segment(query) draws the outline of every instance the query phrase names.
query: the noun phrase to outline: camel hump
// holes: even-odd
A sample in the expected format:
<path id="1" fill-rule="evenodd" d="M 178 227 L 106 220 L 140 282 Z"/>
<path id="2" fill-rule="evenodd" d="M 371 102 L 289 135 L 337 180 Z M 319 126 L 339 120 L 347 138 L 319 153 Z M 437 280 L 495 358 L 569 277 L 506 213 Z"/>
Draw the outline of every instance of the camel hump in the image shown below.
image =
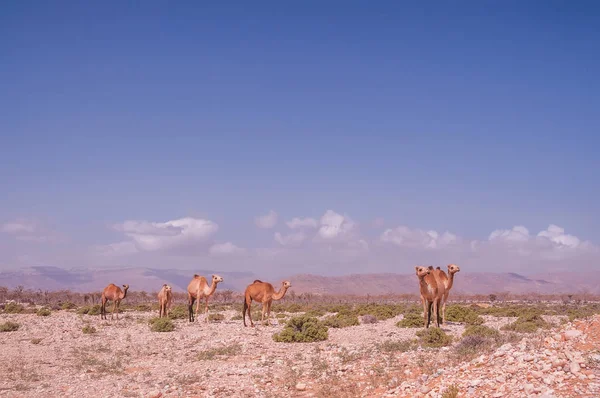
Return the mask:
<path id="1" fill-rule="evenodd" d="M 433 270 L 434 269 L 433 266 L 430 265 L 428 268 L 428 269 Z"/>
<path id="2" fill-rule="evenodd" d="M 200 278 L 200 275 L 196 274 L 194 274 L 194 277 L 195 279 Z"/>
<path id="3" fill-rule="evenodd" d="M 262 281 L 257 279 L 256 281 L 255 279 L 253 283 L 264 283 Z"/>
<path id="4" fill-rule="evenodd" d="M 442 269 L 438 266 L 438 267 L 435 268 L 438 270 Z"/>

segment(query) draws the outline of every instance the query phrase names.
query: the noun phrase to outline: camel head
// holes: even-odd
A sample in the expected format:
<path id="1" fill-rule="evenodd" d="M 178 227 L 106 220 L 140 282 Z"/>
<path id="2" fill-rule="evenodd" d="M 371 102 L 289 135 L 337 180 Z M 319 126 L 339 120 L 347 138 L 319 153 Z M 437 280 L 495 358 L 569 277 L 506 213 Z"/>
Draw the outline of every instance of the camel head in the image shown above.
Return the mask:
<path id="1" fill-rule="evenodd" d="M 171 291 L 171 287 L 169 285 L 165 284 L 164 286 L 163 284 L 165 291 L 169 292 Z"/>
<path id="2" fill-rule="evenodd" d="M 212 275 L 212 283 L 218 283 L 223 282 L 223 278 L 221 276 L 217 275 Z"/>
<path id="3" fill-rule="evenodd" d="M 431 273 L 431 269 L 427 267 L 417 266 L 415 266 L 416 274 L 419 278 L 421 278 Z M 431 268 L 433 268 L 432 266 Z"/>
<path id="4" fill-rule="evenodd" d="M 128 284 L 124 284 L 122 285 L 124 289 L 124 291 L 127 291 L 129 289 L 129 285 Z"/>
<path id="5" fill-rule="evenodd" d="M 291 282 L 286 280 L 282 282 L 282 287 L 286 289 L 290 288 L 291 286 L 292 288 Z"/>
<path id="6" fill-rule="evenodd" d="M 454 264 L 449 264 L 448 267 L 448 272 L 449 274 L 453 274 L 459 272 L 460 270 L 459 266 L 458 266 Z"/>

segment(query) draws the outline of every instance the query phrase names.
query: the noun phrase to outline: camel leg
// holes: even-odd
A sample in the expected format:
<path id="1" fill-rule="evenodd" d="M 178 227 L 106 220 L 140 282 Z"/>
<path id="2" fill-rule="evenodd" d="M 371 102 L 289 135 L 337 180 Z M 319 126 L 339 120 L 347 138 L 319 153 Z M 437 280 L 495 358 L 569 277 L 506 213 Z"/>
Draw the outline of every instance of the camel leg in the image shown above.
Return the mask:
<path id="1" fill-rule="evenodd" d="M 431 319 L 432 302 L 427 302 L 426 322 L 426 327 L 427 329 L 430 325 Z"/>
<path id="2" fill-rule="evenodd" d="M 209 297 L 207 295 L 205 302 L 205 322 L 207 323 L 209 322 L 208 317 L 208 301 Z"/>
<path id="3" fill-rule="evenodd" d="M 261 321 L 262 325 L 265 325 L 265 316 L 267 307 L 267 303 L 263 302 L 262 305 L 262 314 Z"/>
<path id="4" fill-rule="evenodd" d="M 105 314 L 105 308 L 106 302 L 103 297 L 101 304 L 101 319 L 106 319 Z"/>
<path id="5" fill-rule="evenodd" d="M 251 314 L 251 303 L 252 302 L 248 303 L 248 307 L 247 309 L 248 313 L 248 317 L 250 321 L 250 326 L 253 327 L 254 327 L 254 325 Z"/>
<path id="6" fill-rule="evenodd" d="M 193 305 L 195 301 L 195 298 L 190 295 L 188 297 L 188 314 L 189 322 L 193 322 L 194 321 L 193 310 Z"/>
<path id="7" fill-rule="evenodd" d="M 195 319 L 198 323 L 198 318 L 200 302 L 200 295 L 198 291 L 197 298 L 195 313 Z"/>
<path id="8" fill-rule="evenodd" d="M 424 299 L 422 299 L 423 308 L 423 312 L 424 326 L 426 329 L 428 326 L 428 314 L 427 316 L 428 308 L 428 304 L 426 300 Z"/>
<path id="9" fill-rule="evenodd" d="M 434 300 L 433 303 L 433 311 L 434 323 L 435 327 L 439 328 L 440 327 L 439 320 L 439 300 Z"/>
<path id="10" fill-rule="evenodd" d="M 270 320 L 270 313 L 272 301 L 269 301 L 267 304 L 267 319 L 266 321 L 268 326 L 270 326 L 271 325 Z"/>
<path id="11" fill-rule="evenodd" d="M 446 322 L 446 309 L 447 295 L 445 295 L 444 298 L 442 306 L 442 322 L 445 326 Z"/>
<path id="12" fill-rule="evenodd" d="M 113 308 L 111 314 L 111 319 L 112 321 L 115 313 L 116 307 L 116 300 L 114 300 L 113 303 Z"/>

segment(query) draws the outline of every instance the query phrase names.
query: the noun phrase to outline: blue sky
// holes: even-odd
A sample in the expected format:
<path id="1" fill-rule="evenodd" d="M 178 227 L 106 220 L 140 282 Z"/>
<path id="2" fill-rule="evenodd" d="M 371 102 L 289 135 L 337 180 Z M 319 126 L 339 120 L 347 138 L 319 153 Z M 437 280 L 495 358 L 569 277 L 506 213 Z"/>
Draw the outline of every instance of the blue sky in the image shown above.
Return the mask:
<path id="1" fill-rule="evenodd" d="M 411 231 L 449 231 L 463 242 L 489 242 L 492 231 L 525 226 L 531 234 L 528 244 L 546 247 L 535 235 L 554 224 L 586 245 L 586 264 L 597 266 L 596 246 L 600 243 L 599 167 L 600 87 L 597 72 L 600 68 L 600 8 L 595 2 L 470 2 L 419 5 L 402 2 L 303 2 L 297 4 L 228 2 L 207 6 L 192 2 L 101 3 L 62 1 L 34 5 L 16 1 L 6 5 L 0 17 L 0 165 L 0 222 L 6 226 L 0 240 L 4 253 L 0 266 L 7 268 L 36 264 L 105 266 L 130 264 L 143 266 L 148 249 L 117 226 L 129 220 L 163 223 L 188 217 L 217 223 L 218 231 L 192 242 L 202 247 L 229 242 L 244 250 L 234 259 L 218 259 L 223 267 L 240 268 L 266 263 L 255 250 L 291 250 L 273 236 L 291 234 L 284 223 L 295 217 L 313 217 L 318 223 L 288 257 L 302 253 L 315 268 L 330 261 L 371 270 L 392 270 L 411 261 L 471 262 L 491 268 L 495 255 L 482 256 L 464 248 L 457 254 L 437 249 L 405 255 L 407 236 L 391 244 L 399 253 L 379 248 L 384 231 L 406 225 Z M 352 235 L 331 250 L 343 250 L 361 240 L 369 244 L 368 254 L 323 257 L 318 237 L 328 209 L 352 221 Z M 204 252 L 169 249 L 161 261 L 182 265 L 215 261 Z M 125 256 L 100 257 L 94 249 L 127 241 L 137 248 Z M 522 253 L 509 264 L 559 264 L 556 259 Z M 253 219 L 274 209 L 279 222 L 271 228 L 258 228 Z M 19 231 L 36 235 L 39 239 L 19 239 Z M 285 257 L 272 260 L 272 267 L 291 262 Z M 561 257 L 562 267 L 580 257 Z"/>

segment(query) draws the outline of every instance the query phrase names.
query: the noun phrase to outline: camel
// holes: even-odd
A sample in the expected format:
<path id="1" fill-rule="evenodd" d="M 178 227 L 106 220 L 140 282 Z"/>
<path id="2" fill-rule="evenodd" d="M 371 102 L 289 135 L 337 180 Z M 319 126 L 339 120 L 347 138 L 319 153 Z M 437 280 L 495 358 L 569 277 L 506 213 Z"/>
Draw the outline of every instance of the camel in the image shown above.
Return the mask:
<path id="1" fill-rule="evenodd" d="M 438 284 L 435 277 L 432 273 L 431 269 L 427 267 L 417 266 L 415 267 L 417 278 L 418 276 L 420 291 L 420 297 L 423 304 L 424 312 L 424 324 L 425 328 L 429 327 L 431 320 L 431 313 L 433 308 L 434 322 L 435 326 L 439 327 L 439 310 L 438 305 L 440 298 L 438 291 Z"/>
<path id="2" fill-rule="evenodd" d="M 442 323 L 442 318 L 441 314 L 443 303 L 443 298 L 446 292 L 446 286 L 442 276 L 441 275 L 442 271 L 438 268 L 434 269 L 433 266 L 429 266 L 428 268 L 433 275 L 437 284 L 438 289 L 437 296 L 437 301 L 438 309 L 436 313 L 438 325 Z"/>
<path id="3" fill-rule="evenodd" d="M 450 291 L 453 286 L 454 278 L 454 274 L 460 271 L 460 267 L 455 264 L 447 264 L 448 270 L 448 275 L 439 267 L 435 268 L 437 269 L 439 278 L 443 281 L 445 287 L 445 291 L 443 295 L 442 302 L 442 323 L 446 325 L 446 304 Z"/>
<path id="4" fill-rule="evenodd" d="M 189 322 L 194 322 L 194 319 L 198 317 L 200 303 L 200 299 L 204 297 L 205 299 L 205 307 L 206 323 L 208 323 L 208 298 L 213 295 L 217 287 L 217 283 L 223 282 L 223 278 L 218 275 L 212 275 L 212 284 L 209 286 L 205 277 L 194 274 L 193 278 L 190 282 L 187 288 L 188 294 L 188 308 Z M 196 300 L 198 300 L 195 312 L 195 318 L 193 312 L 193 305 Z"/>
<path id="5" fill-rule="evenodd" d="M 121 301 L 126 298 L 127 292 L 130 286 L 126 284 L 123 285 L 123 290 L 114 284 L 111 283 L 103 290 L 101 298 L 101 319 L 106 319 L 106 305 L 107 301 L 112 300 L 113 302 L 113 310 L 111 314 L 111 321 L 116 310 L 116 318 L 118 321 L 118 311 Z"/>
<path id="6" fill-rule="evenodd" d="M 173 300 L 172 290 L 170 286 L 164 283 L 157 296 L 159 303 L 159 318 L 167 317 Z"/>
<path id="7" fill-rule="evenodd" d="M 266 325 L 268 325 L 269 321 L 271 305 L 273 300 L 279 300 L 283 298 L 288 290 L 292 285 L 290 281 L 283 281 L 280 290 L 276 293 L 272 284 L 259 280 L 255 280 L 252 284 L 248 285 L 245 291 L 243 307 L 243 320 L 245 328 L 246 326 L 246 310 L 248 313 L 248 317 L 250 321 L 250 326 L 254 328 L 254 325 L 251 314 L 251 304 L 253 300 L 262 303 L 262 313 L 261 322 L 265 325 L 265 312 L 267 316 Z"/>

